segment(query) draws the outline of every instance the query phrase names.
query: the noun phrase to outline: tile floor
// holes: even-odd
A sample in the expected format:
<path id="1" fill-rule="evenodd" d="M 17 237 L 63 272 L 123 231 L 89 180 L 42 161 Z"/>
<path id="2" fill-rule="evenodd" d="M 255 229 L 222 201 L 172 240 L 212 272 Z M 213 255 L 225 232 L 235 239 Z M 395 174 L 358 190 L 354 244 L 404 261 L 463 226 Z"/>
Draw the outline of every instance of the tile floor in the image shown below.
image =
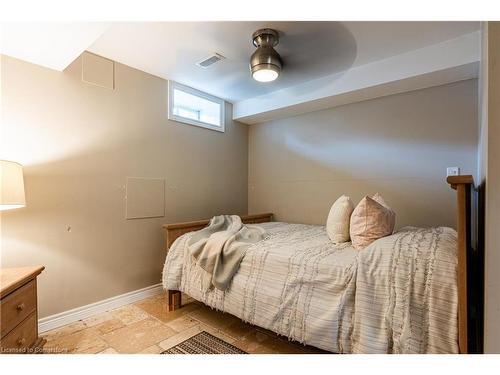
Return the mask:
<path id="1" fill-rule="evenodd" d="M 157 354 L 181 342 L 203 330 L 208 332 L 232 344 L 249 353 L 268 353 L 297 354 L 306 353 L 313 354 L 326 352 L 296 342 L 292 342 L 269 331 L 245 323 L 231 315 L 218 312 L 183 295 L 183 308 L 169 313 L 166 308 L 166 295 L 161 294 L 86 319 L 42 334 L 47 341 L 44 347 L 44 353 L 94 353 L 111 354 L 122 353 Z"/>

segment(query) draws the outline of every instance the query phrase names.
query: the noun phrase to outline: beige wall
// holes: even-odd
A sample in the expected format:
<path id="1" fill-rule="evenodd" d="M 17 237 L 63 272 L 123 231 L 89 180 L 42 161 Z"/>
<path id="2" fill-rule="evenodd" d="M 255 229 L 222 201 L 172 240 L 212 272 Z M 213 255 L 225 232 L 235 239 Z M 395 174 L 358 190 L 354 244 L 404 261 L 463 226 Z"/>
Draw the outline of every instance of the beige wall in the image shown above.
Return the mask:
<path id="1" fill-rule="evenodd" d="M 486 183 L 485 243 L 485 334 L 484 349 L 486 353 L 500 353 L 500 275 L 498 271 L 500 266 L 500 162 L 500 30 L 500 22 L 489 22 L 483 26 L 483 66 L 482 74 L 483 86 L 482 116 L 481 129 L 482 141 L 479 152 L 481 156 L 481 181 Z"/>
<path id="2" fill-rule="evenodd" d="M 439 225 L 456 226 L 456 195 L 445 182 L 446 166 L 460 166 L 462 174 L 475 174 L 477 169 L 477 80 L 470 80 L 461 82 L 372 100 L 256 125 L 249 128 L 249 213 L 269 211 L 276 213 L 277 220 L 324 224 L 331 205 L 341 194 L 349 194 L 356 203 L 366 194 L 380 192 L 397 213 L 397 225 L 435 226 Z"/>
<path id="3" fill-rule="evenodd" d="M 165 254 L 162 250 L 162 224 L 167 222 L 206 218 L 221 212 L 247 213 L 247 126 L 231 121 L 231 106 L 227 105 L 226 133 L 222 133 L 167 120 L 167 81 L 120 64 L 115 64 L 115 91 L 81 82 L 81 57 L 62 73 L 3 56 L 1 61 L 2 101 L 1 157 L 24 163 L 27 208 L 2 213 L 1 267 L 43 264 L 47 268 L 39 280 L 40 317 L 46 316 L 160 282 Z M 127 176 L 166 178 L 165 200 L 166 214 L 165 218 L 125 220 L 125 184 Z"/>

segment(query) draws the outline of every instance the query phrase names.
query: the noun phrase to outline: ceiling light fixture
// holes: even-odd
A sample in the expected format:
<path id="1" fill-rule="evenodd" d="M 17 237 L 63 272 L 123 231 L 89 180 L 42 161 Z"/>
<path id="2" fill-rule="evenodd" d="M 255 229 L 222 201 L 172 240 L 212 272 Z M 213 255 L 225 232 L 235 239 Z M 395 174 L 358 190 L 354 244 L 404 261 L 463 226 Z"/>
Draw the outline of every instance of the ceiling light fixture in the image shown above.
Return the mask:
<path id="1" fill-rule="evenodd" d="M 252 34 L 253 43 L 257 50 L 252 55 L 250 61 L 250 69 L 254 79 L 260 82 L 270 82 L 277 79 L 282 68 L 282 61 L 280 55 L 273 49 L 279 42 L 279 36 L 278 32 L 272 29 L 260 29 Z"/>

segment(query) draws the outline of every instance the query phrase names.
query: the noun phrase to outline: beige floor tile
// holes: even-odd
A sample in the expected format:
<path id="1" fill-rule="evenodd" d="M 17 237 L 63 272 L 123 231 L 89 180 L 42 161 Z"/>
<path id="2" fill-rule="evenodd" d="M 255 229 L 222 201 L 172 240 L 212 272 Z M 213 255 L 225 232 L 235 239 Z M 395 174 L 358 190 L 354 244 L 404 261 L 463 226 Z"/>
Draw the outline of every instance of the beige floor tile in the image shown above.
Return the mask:
<path id="1" fill-rule="evenodd" d="M 151 304 L 166 305 L 167 303 L 167 294 L 165 293 L 160 293 L 162 294 L 155 295 L 138 301 L 134 303 L 135 306 L 139 306 L 140 307 L 145 304 L 147 305 Z"/>
<path id="2" fill-rule="evenodd" d="M 166 291 L 163 291 L 163 292 L 134 303 L 135 304 L 141 303 L 143 301 L 149 301 L 149 302 L 153 301 L 155 302 L 167 304 L 167 295 Z M 184 293 L 180 293 L 182 294 L 181 299 L 183 305 L 188 304 L 194 302 L 199 302 L 194 299 L 188 295 Z"/>
<path id="3" fill-rule="evenodd" d="M 206 306 L 203 306 L 189 313 L 189 315 L 199 321 L 217 329 L 224 329 L 233 324 L 239 319 L 229 314 L 214 310 Z"/>
<path id="4" fill-rule="evenodd" d="M 117 319 L 110 319 L 112 320 L 107 320 L 99 324 L 94 327 L 100 334 L 105 334 L 117 329 L 121 328 L 125 326 L 123 322 L 121 320 Z"/>
<path id="5" fill-rule="evenodd" d="M 181 298 L 182 304 L 185 304 L 197 302 L 197 301 L 188 295 L 184 293 L 183 292 Z M 164 296 L 165 300 L 166 300 L 166 295 L 165 298 Z"/>
<path id="6" fill-rule="evenodd" d="M 193 327 L 192 327 L 173 336 L 166 339 L 158 344 L 163 350 L 165 350 L 169 349 L 174 346 L 177 345 L 202 331 L 201 325 L 197 325 Z"/>
<path id="7" fill-rule="evenodd" d="M 255 326 L 249 324 L 237 319 L 237 320 L 233 322 L 226 327 L 222 329 L 222 332 L 227 335 L 235 339 L 236 340 L 240 340 L 246 335 L 255 330 Z"/>
<path id="8" fill-rule="evenodd" d="M 152 318 L 147 318 L 101 336 L 109 345 L 121 353 L 137 353 L 151 346 L 176 334 L 177 332 L 158 321 Z"/>
<path id="9" fill-rule="evenodd" d="M 118 319 L 122 321 L 126 325 L 132 324 L 144 319 L 148 318 L 148 314 L 145 311 L 134 305 L 127 305 L 110 311 L 110 313 L 114 319 Z"/>
<path id="10" fill-rule="evenodd" d="M 105 313 L 98 314 L 85 319 L 83 321 L 87 327 L 92 327 L 103 323 L 104 322 L 111 320 L 115 317 L 109 312 L 103 312 Z"/>
<path id="11" fill-rule="evenodd" d="M 202 307 L 196 303 L 190 303 L 184 304 L 180 309 L 173 311 L 169 312 L 166 300 L 163 296 L 157 296 L 159 297 L 154 297 L 140 301 L 134 304 L 138 308 L 139 308 L 158 319 L 166 323 L 176 319 L 185 315 Z"/>
<path id="12" fill-rule="evenodd" d="M 180 317 L 176 319 L 171 320 L 166 323 L 166 325 L 178 332 L 180 332 L 190 328 L 200 323 L 198 321 L 186 314 L 186 315 Z"/>
<path id="13" fill-rule="evenodd" d="M 309 346 L 305 346 L 297 342 L 288 340 L 287 338 L 279 336 L 273 332 L 264 330 L 271 333 L 266 333 L 259 329 L 260 330 L 255 329 L 246 335 L 240 340 L 233 343 L 237 347 L 251 354 L 317 354 L 328 353 L 320 349 Z"/>
<path id="14" fill-rule="evenodd" d="M 272 349 L 272 337 L 260 331 L 254 330 L 246 335 L 240 340 L 234 342 L 233 345 L 248 353 L 277 353 L 277 351 Z"/>
<path id="15" fill-rule="evenodd" d="M 108 344 L 101 338 L 99 336 L 97 332 L 94 328 L 88 328 L 71 334 L 59 337 L 47 342 L 44 347 L 44 352 L 49 353 L 97 353 L 108 348 Z"/>
<path id="16" fill-rule="evenodd" d="M 300 348 L 292 343 L 281 339 L 279 338 L 272 338 L 263 345 L 263 347 L 267 349 L 268 348 L 273 351 L 280 354 L 299 354 L 302 352 Z"/>
<path id="17" fill-rule="evenodd" d="M 283 337 L 284 336 L 279 336 L 274 332 L 270 330 L 257 326 L 254 326 L 255 330 L 256 330 L 260 332 L 264 333 L 271 336 Z"/>
<path id="18" fill-rule="evenodd" d="M 153 345 L 141 351 L 139 354 L 159 354 L 163 352 L 164 350 L 160 347 L 157 345 Z"/>
<path id="19" fill-rule="evenodd" d="M 120 354 L 114 349 L 115 348 L 109 347 L 108 348 L 96 354 Z"/>
<path id="20" fill-rule="evenodd" d="M 46 332 L 41 335 L 44 338 L 48 341 L 51 341 L 58 338 L 72 334 L 76 332 L 81 331 L 87 328 L 88 328 L 84 323 L 83 321 L 77 321 L 77 322 L 51 330 Z"/>
<path id="21" fill-rule="evenodd" d="M 142 302 L 157 302 L 166 301 L 167 297 L 167 294 L 165 293 L 161 293 L 145 298 L 133 303 L 135 305 L 139 304 Z"/>
<path id="22" fill-rule="evenodd" d="M 153 296 L 138 302 L 47 332 L 41 336 L 48 339 L 43 351 L 50 353 L 100 353 L 104 354 L 121 353 L 159 353 L 186 340 L 204 330 L 217 337 L 249 353 L 327 353 L 319 349 L 288 340 L 268 330 L 245 323 L 232 315 L 213 310 L 199 302 L 192 300 L 188 295 L 183 295 L 183 307 L 173 312 L 167 312 L 166 294 Z"/>

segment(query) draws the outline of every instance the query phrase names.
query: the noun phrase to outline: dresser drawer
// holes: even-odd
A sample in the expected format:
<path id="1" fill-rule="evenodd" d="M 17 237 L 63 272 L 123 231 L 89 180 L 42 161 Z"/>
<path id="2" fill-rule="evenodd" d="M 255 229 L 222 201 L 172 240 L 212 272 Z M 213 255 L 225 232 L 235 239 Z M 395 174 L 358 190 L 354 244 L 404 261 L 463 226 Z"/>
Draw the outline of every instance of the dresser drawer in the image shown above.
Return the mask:
<path id="1" fill-rule="evenodd" d="M 23 320 L 36 310 L 36 281 L 32 280 L 20 288 L 11 293 L 2 299 L 0 307 L 1 335 L 2 338 L 11 331 Z"/>
<path id="2" fill-rule="evenodd" d="M 10 332 L 7 335 L 0 339 L 0 345 L 3 352 L 15 353 L 22 352 L 22 350 L 30 347 L 34 345 L 37 340 L 37 315 L 35 310 L 29 317 Z"/>

